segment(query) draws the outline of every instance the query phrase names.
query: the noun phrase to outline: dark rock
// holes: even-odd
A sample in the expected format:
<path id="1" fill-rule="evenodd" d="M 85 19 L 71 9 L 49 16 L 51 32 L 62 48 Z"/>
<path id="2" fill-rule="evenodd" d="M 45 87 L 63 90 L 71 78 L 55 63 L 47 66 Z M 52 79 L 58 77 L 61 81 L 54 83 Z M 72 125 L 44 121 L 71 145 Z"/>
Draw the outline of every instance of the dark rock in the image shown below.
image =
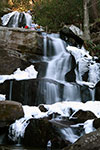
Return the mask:
<path id="1" fill-rule="evenodd" d="M 78 46 L 79 44 L 80 48 L 82 46 L 84 42 L 80 37 L 75 34 L 74 33 L 71 29 L 66 26 L 64 27 L 60 30 L 60 35 L 61 39 L 65 40 L 65 41 L 70 43 L 68 44 L 71 44 L 73 46 Z"/>
<path id="2" fill-rule="evenodd" d="M 30 122 L 25 131 L 23 142 L 24 145 L 31 146 L 40 147 L 44 147 L 46 148 L 47 143 L 50 139 L 51 141 L 52 135 L 52 128 L 51 124 L 48 120 L 44 119 L 31 119 Z"/>
<path id="3" fill-rule="evenodd" d="M 100 81 L 96 84 L 95 89 L 96 87 L 95 94 L 95 100 L 100 100 Z"/>
<path id="4" fill-rule="evenodd" d="M 10 55 L 9 54 L 7 51 L 3 50 L 2 51 L 0 47 L 0 68 L 3 68 L 1 69 L 0 70 L 0 75 L 7 75 L 12 74 L 17 68 L 21 68 L 19 69 L 23 70 L 31 64 L 27 62 L 26 61 L 21 59 L 16 56 L 17 57 L 13 57 L 13 54 L 12 56 Z"/>
<path id="5" fill-rule="evenodd" d="M 78 110 L 80 111 L 78 111 L 74 114 L 72 116 L 71 120 L 72 120 L 76 123 L 83 123 L 88 120 L 90 119 L 94 119 L 97 118 L 94 113 L 93 113 L 90 111 Z"/>
<path id="6" fill-rule="evenodd" d="M 67 82 L 76 82 L 76 77 L 75 70 L 74 70 L 76 67 L 76 61 L 73 55 L 71 55 L 71 69 L 67 74 L 66 72 L 65 79 Z"/>
<path id="7" fill-rule="evenodd" d="M 18 27 L 23 27 L 23 29 L 26 25 L 26 19 L 24 13 L 20 13 L 18 21 Z"/>
<path id="8" fill-rule="evenodd" d="M 48 111 L 43 104 L 41 104 L 38 106 L 41 112 L 47 112 Z"/>
<path id="9" fill-rule="evenodd" d="M 59 133 L 57 128 L 55 127 L 54 126 L 48 119 L 31 119 L 29 124 L 26 129 L 25 132 L 23 140 L 23 144 L 27 146 L 31 146 L 38 147 L 42 148 L 42 147 L 46 148 L 47 146 L 48 141 L 50 140 L 52 144 L 52 148 L 62 148 L 68 145 L 69 143 L 68 141 L 63 139 L 63 138 Z"/>
<path id="10" fill-rule="evenodd" d="M 64 150 L 100 150 L 100 128 L 95 131 L 90 133 L 83 136 L 73 144 L 70 146 L 63 149 Z"/>
<path id="11" fill-rule="evenodd" d="M 9 127 L 7 126 L 3 127 L 0 127 L 0 145 L 5 145 L 9 143 L 8 137 Z M 0 147 L 0 149 L 1 149 L 1 148 Z"/>
<path id="12" fill-rule="evenodd" d="M 24 105 L 28 105 L 32 106 L 36 105 L 36 106 L 40 104 L 51 104 L 55 102 L 56 100 L 56 98 L 55 91 L 52 91 L 52 84 L 55 88 L 59 88 L 60 84 L 59 83 L 55 81 L 50 79 L 38 78 L 39 79 L 35 78 L 37 79 L 24 80 L 20 81 L 12 80 L 3 82 L 5 83 L 0 84 L 0 92 L 1 94 L 5 94 L 6 95 L 6 99 L 9 99 L 10 91 L 10 82 L 14 82 L 12 84 L 12 94 L 10 99 L 11 99 L 18 102 L 22 103 Z M 48 86 L 50 90 L 49 92 L 52 92 L 52 96 L 48 97 L 48 93 L 47 88 Z"/>
<path id="13" fill-rule="evenodd" d="M 88 82 L 86 81 L 88 81 L 88 77 L 89 71 L 88 71 L 86 72 L 82 75 L 83 82 L 84 81 Z"/>
<path id="14" fill-rule="evenodd" d="M 4 101 L 0 101 L 0 127 L 8 126 L 9 125 L 16 120 L 24 116 L 24 114 L 22 106 L 20 103 L 12 101 L 6 101 L 8 100 Z"/>
<path id="15" fill-rule="evenodd" d="M 100 128 L 100 118 L 95 118 L 97 119 L 94 119 L 93 123 L 93 127 L 97 129 Z"/>
<path id="16" fill-rule="evenodd" d="M 65 80 L 68 82 L 75 82 L 76 80 L 76 75 L 74 70 L 72 70 L 65 75 Z"/>
<path id="17" fill-rule="evenodd" d="M 81 100 L 83 103 L 88 102 L 86 101 L 92 100 L 91 94 L 89 88 L 87 86 L 83 85 L 84 86 L 80 86 Z"/>

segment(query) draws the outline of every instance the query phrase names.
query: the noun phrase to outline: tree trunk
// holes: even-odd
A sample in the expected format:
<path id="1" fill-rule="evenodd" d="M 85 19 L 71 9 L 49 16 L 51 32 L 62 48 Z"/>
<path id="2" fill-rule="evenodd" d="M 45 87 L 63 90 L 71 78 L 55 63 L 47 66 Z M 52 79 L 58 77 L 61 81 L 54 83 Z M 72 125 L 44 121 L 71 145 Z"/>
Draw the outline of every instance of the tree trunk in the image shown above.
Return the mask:
<path id="1" fill-rule="evenodd" d="M 88 4 L 90 0 L 83 0 L 84 16 L 84 40 L 90 40 L 90 36 L 89 23 L 89 17 L 88 8 Z"/>
<path id="2" fill-rule="evenodd" d="M 98 17 L 98 12 L 97 5 L 97 1 L 96 0 L 92 0 L 91 2 L 92 8 L 91 6 L 92 10 L 93 18 L 95 21 Z"/>

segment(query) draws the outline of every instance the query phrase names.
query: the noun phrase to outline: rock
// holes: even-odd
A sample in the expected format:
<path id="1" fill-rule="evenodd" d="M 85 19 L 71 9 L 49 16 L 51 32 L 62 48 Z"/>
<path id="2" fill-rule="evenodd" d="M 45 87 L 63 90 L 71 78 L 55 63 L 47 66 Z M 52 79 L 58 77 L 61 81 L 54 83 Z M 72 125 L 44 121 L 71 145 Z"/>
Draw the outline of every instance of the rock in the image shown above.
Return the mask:
<path id="1" fill-rule="evenodd" d="M 95 131 L 90 133 L 83 136 L 73 144 L 70 146 L 63 149 L 64 150 L 100 150 L 100 128 Z"/>
<path id="2" fill-rule="evenodd" d="M 95 100 L 100 100 L 100 81 L 96 84 L 95 88 L 96 86 L 95 95 Z"/>
<path id="3" fill-rule="evenodd" d="M 88 120 L 91 119 L 97 118 L 94 113 L 93 113 L 90 111 L 78 110 L 77 112 L 73 114 L 71 120 L 75 121 L 75 123 L 83 123 Z"/>
<path id="4" fill-rule="evenodd" d="M 44 147 L 46 148 L 47 143 L 52 137 L 52 128 L 51 124 L 48 120 L 44 119 L 31 119 L 30 122 L 25 131 L 23 142 L 23 144 L 25 144 L 27 146 L 40 147 Z"/>
<path id="5" fill-rule="evenodd" d="M 14 58 L 12 54 L 12 56 L 7 52 L 9 51 L 2 50 L 0 47 L 0 68 L 3 68 L 1 69 L 0 70 L 0 75 L 7 75 L 12 74 L 17 68 L 21 68 L 19 69 L 23 70 L 30 65 L 30 63 L 26 61 L 21 59 L 22 58 L 18 58 L 17 53 L 15 58 L 15 55 Z"/>
<path id="6" fill-rule="evenodd" d="M 6 101 L 8 100 L 4 101 L 0 101 L 0 127 L 8 126 L 9 125 L 15 121 L 16 120 L 24 116 L 24 114 L 22 106 L 20 103 L 12 101 Z"/>
<path id="7" fill-rule="evenodd" d="M 76 75 L 74 70 L 72 70 L 65 75 L 65 80 L 68 82 L 75 82 L 76 80 Z"/>
<path id="8" fill-rule="evenodd" d="M 41 112 L 47 112 L 48 111 L 43 104 L 41 104 L 38 106 Z"/>
<path id="9" fill-rule="evenodd" d="M 71 45 L 74 46 L 78 46 L 79 44 L 80 48 L 83 44 L 85 42 L 76 34 L 67 26 L 64 26 L 60 31 L 60 37 Z"/>
<path id="10" fill-rule="evenodd" d="M 26 53 L 33 54 L 43 55 L 43 53 L 42 48 L 39 47 L 43 45 L 39 44 L 43 42 L 43 38 L 36 32 L 30 29 L 18 28 L 14 28 L 0 27 L 0 47 L 4 50 L 10 51 L 9 52 L 9 53 L 14 55 L 15 54 L 18 52 L 20 52 L 18 53 L 24 56 L 22 56 L 23 58 Z M 23 59 L 25 59 L 24 57 Z"/>
<path id="11" fill-rule="evenodd" d="M 66 72 L 65 79 L 67 82 L 76 82 L 76 77 L 75 70 L 74 70 L 76 67 L 76 61 L 73 55 L 71 55 L 71 69 L 67 74 Z"/>
<path id="12" fill-rule="evenodd" d="M 95 118 L 97 119 L 94 119 L 93 123 L 93 127 L 97 129 L 100 128 L 100 118 Z"/>
<path id="13" fill-rule="evenodd" d="M 52 145 L 52 148 L 56 148 L 58 149 L 68 145 L 70 143 L 66 140 L 67 141 L 64 141 L 62 136 L 59 133 L 57 128 L 53 126 L 51 122 L 47 119 L 44 118 L 40 119 L 31 119 L 29 124 L 26 129 L 25 132 L 23 140 L 23 144 L 27 146 L 30 146 L 42 148 L 42 147 L 46 148 L 47 146 L 48 141 L 50 140 Z"/>

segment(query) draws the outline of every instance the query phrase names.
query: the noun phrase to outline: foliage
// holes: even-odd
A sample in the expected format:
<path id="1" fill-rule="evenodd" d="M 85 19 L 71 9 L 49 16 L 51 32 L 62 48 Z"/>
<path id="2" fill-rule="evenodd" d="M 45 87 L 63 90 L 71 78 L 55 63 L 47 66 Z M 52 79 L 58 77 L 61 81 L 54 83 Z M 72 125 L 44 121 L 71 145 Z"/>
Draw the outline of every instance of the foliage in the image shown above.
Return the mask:
<path id="1" fill-rule="evenodd" d="M 61 27 L 62 27 L 63 24 L 67 24 L 78 23 L 78 24 L 82 23 L 83 18 L 82 13 L 83 15 L 82 10 L 82 1 L 73 0 L 73 2 L 69 0 L 43 0 L 39 1 L 36 1 L 34 7 L 34 9 L 33 9 L 35 17 L 36 17 L 37 23 L 42 25 L 43 26 L 48 26 L 49 29 L 57 31 L 55 30 L 57 30 Z"/>
<path id="2" fill-rule="evenodd" d="M 96 56 L 100 58 L 100 44 L 96 44 L 91 40 L 87 41 L 85 41 L 85 44 L 86 50 L 87 48 L 91 56 Z"/>
<path id="3" fill-rule="evenodd" d="M 30 9 L 30 5 L 29 0 L 12 0 L 13 6 L 13 8 L 18 10 L 19 11 L 28 11 L 26 10 Z"/>

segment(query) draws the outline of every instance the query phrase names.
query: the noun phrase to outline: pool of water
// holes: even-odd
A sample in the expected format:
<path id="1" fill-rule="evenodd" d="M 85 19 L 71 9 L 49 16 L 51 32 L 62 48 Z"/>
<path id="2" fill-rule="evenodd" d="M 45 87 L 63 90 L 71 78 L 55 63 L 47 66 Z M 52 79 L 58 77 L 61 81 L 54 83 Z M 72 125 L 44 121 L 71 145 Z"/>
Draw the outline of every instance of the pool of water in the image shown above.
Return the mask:
<path id="1" fill-rule="evenodd" d="M 0 150 L 52 150 L 50 149 L 52 148 L 45 148 L 47 149 L 43 148 L 39 148 L 27 147 L 17 146 L 13 145 L 15 146 L 11 145 L 0 145 Z M 52 149 L 53 150 L 62 150 L 60 149 Z"/>

